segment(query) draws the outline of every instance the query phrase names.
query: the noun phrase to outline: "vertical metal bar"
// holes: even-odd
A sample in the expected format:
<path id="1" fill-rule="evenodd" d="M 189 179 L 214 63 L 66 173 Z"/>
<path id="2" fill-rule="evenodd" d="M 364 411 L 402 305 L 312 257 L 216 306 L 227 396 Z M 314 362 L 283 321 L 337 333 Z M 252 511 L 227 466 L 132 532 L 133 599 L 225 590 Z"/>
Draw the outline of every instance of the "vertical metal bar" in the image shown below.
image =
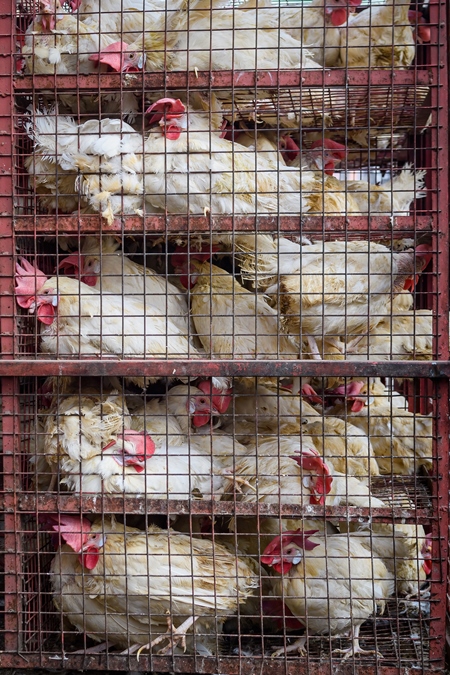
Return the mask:
<path id="1" fill-rule="evenodd" d="M 12 285 L 14 277 L 13 260 L 14 247 L 13 224 L 13 93 L 15 14 L 15 4 L 12 0 L 4 4 L 0 18 L 0 90 L 2 94 L 0 98 L 0 342 L 0 358 L 10 358 L 14 353 L 14 300 Z M 18 588 L 18 564 L 16 534 L 18 530 L 17 514 L 5 513 L 4 547 L 5 587 L 5 651 L 15 652 L 19 651 Z M 18 403 L 17 379 L 3 377 L 1 389 L 2 393 L 3 473 L 3 483 L 5 492 L 15 494 L 16 482 L 14 467 L 14 462 L 18 422 L 16 415 Z"/>
<path id="2" fill-rule="evenodd" d="M 432 189 L 431 202 L 436 234 L 432 239 L 437 251 L 432 286 L 436 318 L 435 329 L 435 352 L 438 359 L 449 360 L 449 243 L 448 224 L 449 220 L 448 197 L 449 180 L 448 171 L 448 103 L 447 41 L 445 16 L 447 2 L 432 2 L 430 4 L 430 19 L 432 34 L 429 57 L 434 73 L 431 97 L 431 105 L 434 117 L 431 132 L 431 153 Z M 430 630 L 430 660 L 440 661 L 443 667 L 445 656 L 446 588 L 448 557 L 448 479 L 449 400 L 448 380 L 439 380 L 435 385 L 436 439 L 437 454 L 436 467 L 436 476 L 438 480 L 434 482 L 435 502 L 438 512 L 433 522 L 433 554 L 432 595 L 440 601 L 432 604 Z"/>

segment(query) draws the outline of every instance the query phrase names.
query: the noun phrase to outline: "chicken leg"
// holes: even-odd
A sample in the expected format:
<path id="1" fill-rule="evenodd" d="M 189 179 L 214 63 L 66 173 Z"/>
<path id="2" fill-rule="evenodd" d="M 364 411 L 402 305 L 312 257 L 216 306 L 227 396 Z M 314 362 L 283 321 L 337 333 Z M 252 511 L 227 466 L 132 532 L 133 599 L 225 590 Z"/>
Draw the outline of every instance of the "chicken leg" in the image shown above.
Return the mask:
<path id="1" fill-rule="evenodd" d="M 198 617 L 191 616 L 179 626 L 175 628 L 169 615 L 167 619 L 168 629 L 165 634 L 160 635 L 151 642 L 140 647 L 137 652 L 137 659 L 139 662 L 139 657 L 141 652 L 146 649 L 151 650 L 155 646 L 164 640 L 168 640 L 168 645 L 158 651 L 158 654 L 164 655 L 168 653 L 180 642 L 184 653 L 186 650 L 186 631 L 196 622 Z M 133 646 L 128 652 L 134 651 Z"/>
<path id="2" fill-rule="evenodd" d="M 351 657 L 353 657 L 357 654 L 375 655 L 379 658 L 384 658 L 382 654 L 375 650 L 365 650 L 360 647 L 359 642 L 360 624 L 353 626 L 352 637 L 352 644 L 349 648 L 345 649 L 334 649 L 332 653 L 340 653 L 344 655 L 342 660 L 344 661 Z"/>
<path id="3" fill-rule="evenodd" d="M 291 652 L 297 652 L 301 656 L 306 655 L 306 651 L 305 647 L 306 643 L 306 636 L 301 636 L 303 637 L 298 638 L 294 643 L 288 646 L 280 648 L 271 654 L 271 658 L 274 658 L 285 655 Z"/>

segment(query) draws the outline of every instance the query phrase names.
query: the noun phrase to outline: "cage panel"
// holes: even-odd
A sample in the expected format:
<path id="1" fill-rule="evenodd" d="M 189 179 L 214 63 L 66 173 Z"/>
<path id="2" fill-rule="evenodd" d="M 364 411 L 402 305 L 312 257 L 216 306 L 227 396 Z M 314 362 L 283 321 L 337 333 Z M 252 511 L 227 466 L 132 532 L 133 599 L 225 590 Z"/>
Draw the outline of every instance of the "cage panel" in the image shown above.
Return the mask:
<path id="1" fill-rule="evenodd" d="M 56 658 L 72 669 L 79 664 L 76 648 L 85 652 L 83 663 L 93 669 L 143 667 L 178 671 L 187 664 L 181 650 L 167 659 L 134 655 L 140 646 L 155 639 L 154 648 L 164 648 L 168 609 L 176 627 L 189 620 L 190 611 L 206 624 L 191 638 L 199 642 L 193 662 L 201 673 L 223 666 L 232 672 L 246 658 L 248 668 L 274 663 L 270 654 L 299 638 L 290 609 L 283 608 L 288 592 L 277 598 L 272 588 L 279 575 L 270 576 L 270 547 L 283 530 L 317 530 L 310 539 L 332 549 L 322 553 L 328 567 L 346 560 L 333 546 L 353 547 L 359 553 L 358 570 L 367 563 L 369 567 L 361 577 L 372 587 L 381 559 L 397 568 L 395 593 L 393 575 L 384 613 L 361 625 L 361 647 L 383 654 L 382 673 L 420 666 L 425 672 L 435 666 L 430 650 L 442 639 L 439 591 L 445 554 L 439 543 L 439 497 L 446 481 L 446 473 L 433 473 L 432 456 L 443 469 L 448 459 L 438 451 L 432 417 L 409 413 L 407 400 L 387 383 L 365 379 L 376 394 L 363 418 L 353 410 L 353 396 L 341 402 L 329 378 L 314 381 L 316 393 L 320 392 L 328 414 L 322 417 L 318 401 L 293 396 L 281 380 L 279 389 L 263 378 L 240 378 L 232 382 L 232 406 L 215 420 L 212 427 L 198 427 L 197 412 L 183 405 L 174 419 L 169 413 L 171 396 L 181 395 L 183 387 L 170 382 L 146 398 L 123 380 L 115 380 L 112 394 L 110 380 L 55 378 L 51 387 L 38 378 L 22 379 L 19 420 L 22 440 L 20 451 L 14 453 L 15 475 L 20 477 L 20 497 L 4 499 L 6 513 L 22 512 L 18 533 L 22 548 L 19 577 L 20 606 L 19 649 L 29 664 L 46 666 Z M 180 610 L 175 583 L 187 577 L 188 588 L 205 582 L 205 557 L 196 575 L 190 570 L 206 546 L 216 566 L 237 551 L 255 579 L 255 607 L 237 606 L 222 627 L 220 607 L 228 591 L 213 590 L 214 628 L 203 612 L 202 590 L 195 594 L 191 609 Z M 143 427 L 150 433 L 152 454 L 117 464 L 117 476 L 122 477 L 125 494 L 110 494 L 103 463 L 101 484 L 76 482 L 85 470 L 94 478 L 96 456 L 101 464 L 110 451 L 122 457 L 134 457 L 131 447 L 121 456 L 120 438 L 132 441 L 128 425 L 136 431 Z M 151 583 L 144 604 L 158 602 L 160 579 L 171 583 L 167 609 L 155 618 L 147 639 L 148 624 L 131 654 L 116 654 L 133 645 L 133 627 L 139 612 L 131 608 L 137 591 L 130 590 L 135 579 L 141 584 Z M 300 669 L 340 658 L 330 650 L 348 648 L 348 640 L 316 635 L 314 605 L 302 617 L 309 627 L 306 665 L 297 657 L 279 657 L 283 672 L 289 672 L 291 658 Z M 158 453 L 181 463 L 163 477 L 183 481 L 185 450 L 179 439 L 183 438 L 189 458 L 191 498 L 179 500 L 174 492 L 168 501 L 151 492 L 158 480 Z M 66 559 L 83 560 L 70 533 L 92 525 L 102 533 L 86 547 L 85 560 L 76 577 L 79 588 L 66 587 L 59 601 L 59 567 Z M 228 487 L 215 483 L 213 500 L 200 492 L 198 450 L 216 461 L 203 478 L 203 486 L 220 476 L 219 463 L 227 466 Z M 181 555 L 191 561 L 180 576 L 155 571 L 159 555 L 166 555 L 177 566 L 177 539 L 188 547 Z M 87 608 L 87 603 L 104 596 L 97 583 L 125 584 L 115 596 L 122 609 Z M 127 567 L 142 554 L 122 555 L 120 547 L 130 546 L 133 536 L 143 539 L 143 577 Z M 89 556 L 96 546 L 112 559 L 92 588 L 90 579 L 97 568 Z M 226 573 L 215 574 L 214 586 L 228 578 L 236 594 L 237 572 L 234 563 Z M 407 418 L 410 426 L 390 440 L 381 432 L 383 425 L 402 425 Z M 85 651 L 107 637 L 109 654 L 92 656 Z M 132 494 L 131 475 L 141 480 L 145 497 Z M 17 663 L 7 639 L 2 664 Z M 58 543 L 57 531 L 68 544 L 65 554 L 53 552 Z M 321 600 L 327 606 L 341 595 L 329 589 Z M 391 447 L 386 456 L 396 469 L 382 464 L 383 444 Z M 86 453 L 79 463 L 70 461 L 67 452 Z M 113 428 L 111 404 L 122 410 Z M 431 571 L 431 589 L 417 593 Z M 119 551 L 104 548 L 108 537 L 119 546 Z M 96 421 L 89 412 L 94 402 L 99 402 Z M 406 445 L 410 448 L 409 468 L 403 462 Z M 376 655 L 360 656 L 369 668 Z M 329 573 L 326 584 L 335 583 L 338 573 Z M 130 530 L 124 544 L 122 520 Z M 159 546 L 174 546 L 174 552 L 161 552 Z M 301 413 L 296 426 L 291 407 Z M 370 427 L 352 424 L 365 418 Z M 79 609 L 71 614 L 70 597 Z M 189 384 L 191 396 L 197 394 L 195 384 Z M 301 455 L 315 459 L 296 463 Z M 402 442 L 401 446 L 390 446 L 397 437 Z M 122 583 L 119 560 L 125 565 Z M 426 422 L 425 436 L 418 428 Z M 96 438 L 88 431 L 94 423 Z M 82 635 L 83 627 L 94 641 Z M 122 626 L 119 640 L 116 621 Z M 422 461 L 428 470 L 418 469 Z"/>
<path id="2" fill-rule="evenodd" d="M 266 3 L 145 5 L 145 12 L 115 11 L 77 0 L 66 5 L 25 1 L 3 18 L 8 82 L 15 81 L 1 100 L 2 132 L 8 140 L 1 232 L 7 255 L 0 257 L 2 420 L 3 594 L 0 667 L 215 673 L 375 673 L 444 672 L 445 600 L 448 560 L 448 311 L 448 128 L 446 3 L 434 0 L 428 5 L 339 3 L 339 7 Z"/>

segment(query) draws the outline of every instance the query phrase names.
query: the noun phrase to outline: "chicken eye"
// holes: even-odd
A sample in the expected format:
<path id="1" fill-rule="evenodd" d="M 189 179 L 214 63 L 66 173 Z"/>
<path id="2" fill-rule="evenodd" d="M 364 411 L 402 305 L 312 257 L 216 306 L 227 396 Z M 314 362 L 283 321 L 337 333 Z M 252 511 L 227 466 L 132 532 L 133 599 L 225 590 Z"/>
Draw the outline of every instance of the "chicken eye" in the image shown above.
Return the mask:
<path id="1" fill-rule="evenodd" d="M 199 400 L 201 404 L 206 404 L 207 402 L 208 401 L 204 398 L 200 398 Z"/>

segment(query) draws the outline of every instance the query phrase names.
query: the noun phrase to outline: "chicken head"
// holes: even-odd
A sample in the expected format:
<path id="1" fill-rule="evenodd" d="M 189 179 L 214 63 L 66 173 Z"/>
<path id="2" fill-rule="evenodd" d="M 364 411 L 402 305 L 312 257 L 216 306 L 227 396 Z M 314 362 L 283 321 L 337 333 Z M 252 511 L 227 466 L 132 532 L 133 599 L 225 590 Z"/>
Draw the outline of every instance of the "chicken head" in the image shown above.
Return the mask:
<path id="1" fill-rule="evenodd" d="M 162 134 L 169 140 L 177 140 L 180 136 L 181 132 L 185 129 L 187 124 L 186 115 L 186 107 L 180 99 L 166 98 L 162 98 L 155 102 L 147 109 L 145 114 L 153 113 L 148 122 L 149 126 L 156 124 L 160 125 Z"/>
<path id="2" fill-rule="evenodd" d="M 126 428 L 123 433 L 117 435 L 117 439 L 112 441 L 102 448 L 102 452 L 111 451 L 106 454 L 111 454 L 116 462 L 121 466 L 132 466 L 138 474 L 144 471 L 146 461 L 155 453 L 155 444 L 150 435 L 145 432 L 140 432 Z"/>
<path id="3" fill-rule="evenodd" d="M 331 176 L 334 172 L 336 164 L 337 164 L 344 160 L 346 155 L 346 146 L 331 139 L 326 138 L 322 141 L 318 140 L 312 143 L 311 148 L 313 156 L 313 161 L 318 169 L 323 169 L 324 173 Z"/>
<path id="4" fill-rule="evenodd" d="M 206 262 L 210 259 L 212 254 L 218 250 L 217 246 L 203 243 L 201 251 L 190 251 L 186 248 L 181 246 L 177 246 L 174 254 L 172 254 L 171 260 L 175 273 L 179 275 L 181 284 L 186 288 L 193 288 L 193 287 L 197 281 L 197 277 L 195 274 L 193 269 L 190 264 L 190 260 L 197 260 L 201 262 Z"/>
<path id="5" fill-rule="evenodd" d="M 214 386 L 211 380 L 204 380 L 197 384 L 197 387 L 207 396 L 211 397 L 212 406 L 218 413 L 223 414 L 227 411 L 232 399 L 232 389 L 224 390 Z"/>
<path id="6" fill-rule="evenodd" d="M 299 529 L 295 531 L 286 531 L 272 540 L 265 549 L 261 557 L 261 563 L 273 567 L 279 574 L 286 574 L 294 565 L 298 565 L 303 560 L 303 550 L 312 550 L 321 544 L 310 541 L 309 537 L 317 533 L 317 530 L 313 530 L 303 531 Z"/>
<path id="7" fill-rule="evenodd" d="M 104 545 L 105 537 L 100 533 L 91 533 L 91 522 L 86 518 L 75 515 L 61 514 L 39 514 L 39 521 L 44 528 L 60 535 L 62 540 L 75 552 L 79 554 L 79 562 L 88 570 L 94 569 L 98 562 L 99 558 L 99 549 Z"/>
<path id="8" fill-rule="evenodd" d="M 367 395 L 361 395 L 361 391 L 366 387 L 365 383 L 361 381 L 351 381 L 350 383 L 339 386 L 326 392 L 326 398 L 332 397 L 330 398 L 342 399 L 346 398 L 347 401 L 352 403 L 351 411 L 357 413 L 361 411 L 368 401 Z"/>
<path id="9" fill-rule="evenodd" d="M 77 253 L 74 253 L 61 260 L 57 268 L 62 271 L 64 275 L 72 275 L 87 285 L 92 287 L 96 285 L 98 276 L 100 273 L 100 262 L 98 258 L 93 256 L 85 256 Z"/>
<path id="10" fill-rule="evenodd" d="M 20 264 L 16 263 L 16 273 L 15 277 L 16 283 L 15 292 L 17 304 L 32 313 L 36 310 L 37 318 L 43 323 L 49 325 L 53 322 L 55 314 L 55 308 L 58 303 L 58 299 L 54 289 L 46 286 L 48 280 L 45 274 L 24 259 L 22 259 Z"/>
<path id="11" fill-rule="evenodd" d="M 50 0 L 40 0 L 39 5 L 40 10 L 41 14 L 41 25 L 44 32 L 51 33 L 55 29 L 56 25 L 56 14 L 57 8 L 54 3 Z"/>
<path id="12" fill-rule="evenodd" d="M 142 70 L 145 60 L 145 54 L 139 55 L 129 49 L 129 44 L 119 41 L 111 44 L 97 54 L 93 54 L 89 56 L 89 60 L 97 64 L 99 68 L 101 64 L 105 65 L 115 72 L 127 73 L 132 72 L 138 72 Z"/>
<path id="13" fill-rule="evenodd" d="M 330 474 L 330 470 L 326 463 L 324 462 L 315 448 L 302 448 L 301 454 L 290 456 L 303 470 L 314 472 L 315 475 L 309 476 L 309 486 L 311 494 L 310 499 L 310 504 L 324 504 L 326 496 L 331 490 L 333 479 Z"/>
<path id="14" fill-rule="evenodd" d="M 361 4 L 362 0 L 325 0 L 325 17 L 330 20 L 333 26 L 339 26 L 345 23 L 348 19 L 349 12 L 351 11 L 351 7 L 356 7 Z"/>
<path id="15" fill-rule="evenodd" d="M 422 12 L 413 10 L 409 10 L 408 15 L 409 21 L 415 29 L 417 25 L 417 34 L 416 38 L 419 43 L 420 44 L 431 41 L 431 31 L 430 27 L 423 16 Z"/>

